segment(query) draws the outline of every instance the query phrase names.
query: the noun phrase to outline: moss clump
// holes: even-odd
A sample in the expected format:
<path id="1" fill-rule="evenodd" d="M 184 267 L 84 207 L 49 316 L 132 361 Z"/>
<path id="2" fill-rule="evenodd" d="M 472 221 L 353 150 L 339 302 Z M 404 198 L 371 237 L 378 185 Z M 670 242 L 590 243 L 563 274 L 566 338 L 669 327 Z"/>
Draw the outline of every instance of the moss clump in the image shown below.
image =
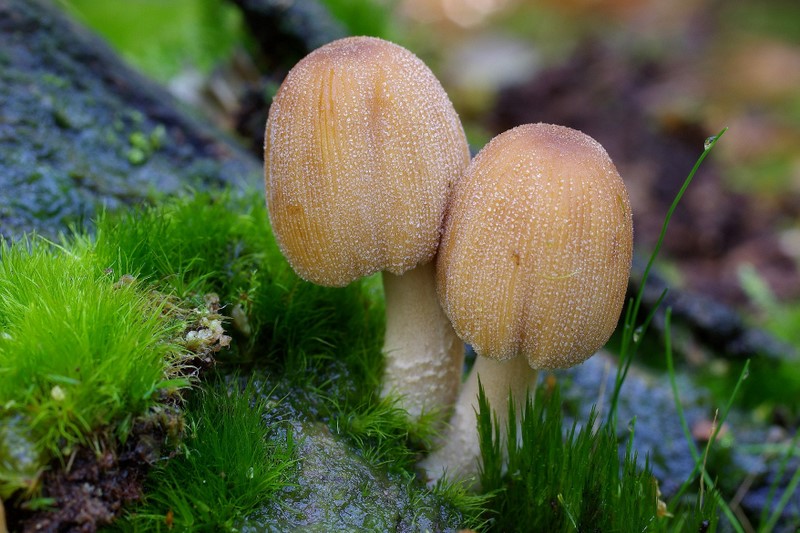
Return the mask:
<path id="1" fill-rule="evenodd" d="M 92 436 L 100 429 L 110 425 L 117 428 L 119 437 L 123 437 L 130 420 L 154 404 L 159 391 L 187 384 L 184 380 L 171 381 L 173 370 L 180 366 L 181 350 L 172 342 L 179 323 L 170 318 L 162 303 L 153 300 L 135 280 L 121 283 L 111 275 L 99 273 L 90 258 L 73 254 L 40 241 L 3 244 L 0 250 L 0 424 L 21 428 L 9 439 L 7 434 L 0 447 L 13 447 L 11 457 L 37 457 L 32 463 L 18 471 L 22 463 L 4 460 L 0 463 L 0 496 L 6 497 L 18 489 L 35 490 L 39 471 L 50 458 L 65 458 L 79 445 L 98 445 Z M 19 449 L 11 441 L 27 443 L 25 450 Z"/>
<path id="2" fill-rule="evenodd" d="M 229 197 L 225 194 L 216 199 L 207 194 L 199 194 L 191 197 L 170 200 L 157 207 L 142 208 L 115 214 L 104 214 L 97 218 L 94 238 L 80 237 L 86 250 L 94 257 L 97 265 L 101 270 L 114 272 L 117 276 L 130 275 L 146 281 L 157 290 L 183 298 L 195 294 L 217 292 L 224 302 L 243 281 L 234 274 L 248 274 L 258 261 L 252 240 L 255 235 L 254 222 L 248 215 L 247 205 L 233 208 Z M 265 226 L 261 232 L 269 233 Z"/>
<path id="3" fill-rule="evenodd" d="M 488 507 L 493 518 L 492 529 L 498 531 L 642 531 L 654 526 L 658 518 L 658 493 L 657 484 L 646 463 L 641 469 L 637 466 L 636 455 L 628 448 L 621 463 L 616 436 L 604 428 L 594 432 L 595 415 L 591 416 L 586 425 L 573 424 L 564 436 L 560 397 L 556 388 L 549 392 L 539 391 L 535 402 L 529 399 L 522 414 L 519 430 L 515 422 L 508 424 L 508 442 L 500 442 L 498 427 L 492 422 L 488 404 L 481 389 L 479 422 L 483 463 L 481 481 L 484 491 L 495 494 Z M 514 402 L 509 402 L 509 421 L 516 421 Z M 507 471 L 503 467 L 503 459 L 507 456 Z"/>
<path id="4" fill-rule="evenodd" d="M 170 461 L 160 463 L 151 473 L 148 484 L 149 491 L 143 503 L 115 526 L 121 531 L 230 531 L 235 529 L 235 524 L 290 483 L 294 462 L 294 444 L 290 428 L 266 427 L 263 418 L 269 407 L 264 399 L 255 395 L 251 384 L 243 388 L 218 382 L 195 395 L 187 407 L 188 433 L 181 446 L 182 453 Z"/>

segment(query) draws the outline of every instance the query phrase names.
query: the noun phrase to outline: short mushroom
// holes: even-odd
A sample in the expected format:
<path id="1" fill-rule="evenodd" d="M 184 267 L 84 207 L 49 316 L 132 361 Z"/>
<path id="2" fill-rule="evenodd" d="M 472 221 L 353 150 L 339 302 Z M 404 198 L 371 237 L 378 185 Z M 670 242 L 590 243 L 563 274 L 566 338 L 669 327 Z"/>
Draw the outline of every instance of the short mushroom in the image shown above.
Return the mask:
<path id="1" fill-rule="evenodd" d="M 488 400 L 504 429 L 509 391 L 518 403 L 534 388 L 538 369 L 566 368 L 583 362 L 607 342 L 617 323 L 626 292 L 632 256 L 632 213 L 626 189 L 613 163 L 601 145 L 587 135 L 569 128 L 544 124 L 529 124 L 512 129 L 496 137 L 477 155 L 454 190 L 437 259 L 437 281 L 440 300 L 458 335 L 474 348 L 479 357 L 459 397 L 451 425 L 441 447 L 421 464 L 434 480 L 446 472 L 448 477 L 465 479 L 477 474 L 479 449 L 476 433 L 477 390 L 479 378 Z"/>
<path id="2" fill-rule="evenodd" d="M 448 411 L 457 396 L 463 361 L 463 344 L 454 333 L 436 298 L 434 259 L 440 238 L 442 221 L 452 187 L 463 174 L 469 162 L 469 150 L 461 122 L 440 83 L 426 65 L 411 52 L 395 44 L 372 37 L 351 37 L 329 43 L 308 55 L 291 70 L 273 100 L 265 132 L 265 170 L 267 199 L 270 221 L 280 249 L 300 277 L 323 286 L 344 286 L 359 278 L 382 270 L 386 301 L 385 376 L 384 393 L 396 393 L 413 420 L 431 410 Z"/>

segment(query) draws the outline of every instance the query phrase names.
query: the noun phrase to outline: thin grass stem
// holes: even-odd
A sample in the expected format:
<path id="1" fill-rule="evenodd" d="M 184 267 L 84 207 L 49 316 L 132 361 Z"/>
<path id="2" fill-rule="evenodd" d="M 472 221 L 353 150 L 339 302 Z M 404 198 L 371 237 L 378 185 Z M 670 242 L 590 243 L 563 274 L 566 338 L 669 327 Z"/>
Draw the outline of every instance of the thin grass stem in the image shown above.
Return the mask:
<path id="1" fill-rule="evenodd" d="M 779 481 L 783 478 L 784 473 L 800 439 L 800 431 L 796 431 L 794 436 L 782 460 L 775 477 L 775 480 L 770 488 L 767 499 L 767 503 L 764 507 L 761 517 L 762 531 L 772 531 L 791 497 L 796 491 L 800 483 L 800 467 L 796 470 L 777 504 L 767 520 L 767 515 L 774 499 Z"/>
<path id="2" fill-rule="evenodd" d="M 682 198 L 707 155 L 728 129 L 724 128 L 715 136 L 707 140 L 704 150 L 698 158 L 675 197 L 667 212 L 658 238 L 644 270 L 638 291 L 635 297 L 630 300 L 624 321 L 617 376 L 613 393 L 611 399 L 607 423 L 615 427 L 618 401 L 620 392 L 633 358 L 639 347 L 655 310 L 659 307 L 665 296 L 664 292 L 654 306 L 650 317 L 637 329 L 636 324 L 646 284 L 653 266 L 663 244 L 669 223 Z"/>
<path id="3" fill-rule="evenodd" d="M 673 360 L 670 329 L 671 325 L 671 308 L 667 307 L 665 318 L 665 353 L 667 361 L 668 373 L 676 410 L 684 435 L 695 464 L 692 472 L 672 500 L 677 503 L 679 497 L 686 489 L 694 478 L 699 471 L 702 479 L 708 486 L 708 491 L 719 495 L 714 483 L 705 467 L 705 457 L 700 454 L 691 434 L 680 399 Z M 749 361 L 745 366 L 732 395 L 719 422 L 709 440 L 709 444 L 715 440 L 731 407 L 733 399 L 736 395 L 741 384 L 747 376 Z M 723 513 L 737 533 L 744 533 L 744 530 L 731 509 L 722 498 L 718 498 L 718 503 Z"/>

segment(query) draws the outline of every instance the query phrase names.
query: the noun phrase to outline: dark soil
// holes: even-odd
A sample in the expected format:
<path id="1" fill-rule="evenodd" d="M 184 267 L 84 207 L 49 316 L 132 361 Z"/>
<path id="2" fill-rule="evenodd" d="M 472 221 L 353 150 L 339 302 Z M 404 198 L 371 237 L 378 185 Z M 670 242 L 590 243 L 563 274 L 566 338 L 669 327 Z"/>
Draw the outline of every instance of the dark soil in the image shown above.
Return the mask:
<path id="1" fill-rule="evenodd" d="M 111 523 L 122 511 L 124 505 L 141 498 L 143 491 L 143 483 L 150 466 L 161 456 L 162 446 L 168 435 L 174 433 L 182 425 L 178 410 L 165 408 L 161 412 L 135 424 L 129 440 L 115 449 L 112 439 L 102 439 L 103 448 L 100 452 L 84 447 L 77 448 L 67 461 L 66 469 L 56 463 L 42 476 L 43 498 L 52 499 L 52 504 L 43 510 L 25 511 L 13 505 L 7 506 L 9 531 L 38 532 L 93 532 Z"/>

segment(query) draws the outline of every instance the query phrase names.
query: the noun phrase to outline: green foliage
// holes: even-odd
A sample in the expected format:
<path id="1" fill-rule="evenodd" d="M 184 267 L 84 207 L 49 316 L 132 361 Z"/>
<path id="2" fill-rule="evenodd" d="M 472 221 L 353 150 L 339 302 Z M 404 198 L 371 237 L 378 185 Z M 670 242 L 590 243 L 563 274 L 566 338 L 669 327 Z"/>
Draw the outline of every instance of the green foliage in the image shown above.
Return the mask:
<path id="1" fill-rule="evenodd" d="M 616 436 L 605 427 L 592 431 L 597 418 L 593 412 L 587 423 L 579 428 L 575 422 L 564 435 L 559 392 L 556 388 L 551 392 L 539 391 L 535 402 L 528 400 L 517 428 L 514 402 L 509 402 L 508 442 L 502 442 L 500 428 L 492 420 L 488 403 L 482 391 L 479 397 L 479 430 L 483 463 L 481 482 L 484 491 L 493 495 L 488 506 L 493 531 L 641 531 L 656 526 L 658 519 L 658 488 L 646 462 L 641 470 L 637 465 L 636 456 L 629 444 L 621 464 Z M 507 457 L 507 471 L 503 466 Z"/>
<path id="2" fill-rule="evenodd" d="M 404 468 L 410 467 L 418 447 L 431 439 L 433 415 L 412 427 L 394 398 L 379 397 L 378 392 L 383 371 L 382 343 L 384 316 L 379 281 L 376 277 L 354 283 L 344 288 L 325 288 L 300 280 L 282 262 L 266 264 L 254 276 L 256 289 L 250 295 L 251 314 L 259 332 L 253 351 L 281 369 L 281 374 L 296 398 L 302 397 L 320 419 L 328 422 L 335 432 L 352 440 L 370 462 Z"/>
<path id="3" fill-rule="evenodd" d="M 800 468 L 796 469 L 791 477 L 784 491 L 778 498 L 777 492 L 778 484 L 787 472 L 789 461 L 800 443 L 800 430 L 796 430 L 793 438 L 784 452 L 775 480 L 770 488 L 767 498 L 767 505 L 765 505 L 760 516 L 760 522 L 763 531 L 770 531 L 774 530 L 783 510 L 789 503 L 800 487 Z M 773 507 L 773 501 L 777 504 Z"/>
<path id="4" fill-rule="evenodd" d="M 130 2 L 98 2 L 94 0 L 60 0 L 61 4 L 72 14 L 97 31 L 111 43 L 125 59 L 155 79 L 162 81 L 167 81 L 188 67 L 207 72 L 219 61 L 227 57 L 242 39 L 242 26 L 240 13 L 232 4 L 219 0 L 138 0 Z"/>
<path id="5" fill-rule="evenodd" d="M 71 444 L 95 444 L 98 434 L 123 436 L 132 419 L 159 400 L 156 391 L 187 383 L 170 381 L 173 370 L 183 362 L 173 343 L 186 344 L 184 329 L 194 306 L 200 321 L 204 294 L 217 292 L 223 311 L 231 316 L 225 330 L 237 329 L 234 350 L 224 356 L 228 364 L 267 364 L 281 387 L 278 395 L 290 394 L 295 408 L 324 421 L 359 448 L 367 461 L 407 475 L 419 448 L 431 439 L 432 425 L 425 421 L 412 428 L 394 400 L 377 395 L 383 368 L 382 344 L 384 314 L 380 278 L 375 276 L 343 288 L 323 288 L 299 279 L 283 258 L 271 233 L 261 195 L 254 193 L 245 197 L 205 194 L 167 199 L 163 204 L 99 217 L 92 237 L 78 232 L 57 247 L 41 243 L 4 248 L 0 284 L 5 297 L 0 304 L 0 372 L 14 377 L 30 362 L 30 379 L 0 380 L 3 407 L 0 440 L 5 496 L 21 487 L 32 487 L 51 456 L 63 457 Z M 218 392 L 205 394 L 190 405 L 190 433 L 185 446 L 189 453 L 159 466 L 151 479 L 147 502 L 122 527 L 136 530 L 163 527 L 167 511 L 180 529 L 227 529 L 252 508 L 253 494 L 262 500 L 272 494 L 272 485 L 241 481 L 235 477 L 248 471 L 258 447 L 239 433 L 254 435 L 254 421 L 242 419 L 241 402 L 228 406 Z M 39 445 L 26 440 L 31 429 L 27 416 L 41 412 L 63 417 L 55 421 L 40 414 L 42 431 L 47 433 L 46 453 L 38 455 Z M 18 356 L 8 365 L 7 349 L 22 339 L 21 349 L 30 352 L 45 344 L 51 367 Z M 273 472 L 288 472 L 279 480 L 270 478 L 276 487 L 286 485 L 291 458 L 275 451 Z M 92 353 L 94 366 L 63 348 L 73 343 Z M 79 388 L 93 384 L 96 389 L 79 396 Z M 77 410 L 78 403 L 101 414 Z M 39 314 L 55 321 L 56 327 L 38 318 Z M 106 395 L 118 403 L 113 412 Z M 5 458 L 14 457 L 13 470 Z"/>
<path id="6" fill-rule="evenodd" d="M 328 360 L 338 361 L 376 387 L 380 378 L 373 365 L 382 359 L 379 348 L 376 353 L 374 349 L 382 335 L 382 303 L 377 300 L 380 294 L 369 290 L 370 281 L 360 281 L 343 288 L 329 288 L 319 286 L 299 279 L 282 258 L 278 261 L 265 261 L 253 275 L 253 287 L 246 296 L 255 331 L 260 331 L 258 340 L 263 352 L 271 357 L 283 357 L 287 374 L 300 385 L 315 378 L 306 370 L 322 365 L 329 366 Z M 280 254 L 275 246 L 274 254 Z"/>
<path id="7" fill-rule="evenodd" d="M 724 399 L 730 396 L 735 387 L 740 388 L 736 399 L 737 405 L 758 413 L 763 420 L 771 417 L 777 406 L 781 411 L 781 416 L 800 417 L 800 369 L 794 357 L 776 357 L 765 354 L 760 354 L 748 363 L 748 379 L 739 385 L 738 379 L 744 367 L 745 362 L 727 361 L 710 369 L 700 370 L 703 382 L 717 398 Z M 750 300 L 755 312 L 751 320 L 756 325 L 796 349 L 800 344 L 800 305 L 796 302 L 781 302 L 752 266 L 744 265 L 739 268 L 739 277 L 742 288 Z"/>
<path id="8" fill-rule="evenodd" d="M 225 305 L 241 307 L 244 328 L 252 335 L 248 349 L 259 352 L 261 357 L 283 359 L 286 371 L 296 376 L 298 380 L 310 379 L 307 370 L 329 356 L 335 347 L 345 344 L 352 360 L 367 357 L 362 351 L 372 348 L 382 334 L 382 302 L 374 280 L 356 283 L 342 289 L 321 287 L 301 280 L 284 259 L 271 233 L 267 214 L 260 195 L 254 193 L 244 198 L 235 198 L 223 193 L 213 195 L 207 193 L 165 201 L 162 205 L 135 210 L 118 215 L 102 215 L 97 222 L 96 239 L 91 244 L 98 268 L 147 280 L 158 290 L 182 297 L 210 292 L 217 292 Z"/>
<path id="9" fill-rule="evenodd" d="M 88 258 L 37 241 L 3 244 L 0 250 L 0 420 L 4 425 L 17 416 L 25 422 L 24 438 L 40 455 L 39 468 L 51 457 L 64 457 L 77 444 L 90 445 L 92 433 L 114 423 L 126 429 L 125 421 L 143 412 L 155 402 L 154 394 L 161 388 L 176 385 L 168 380 L 170 360 L 177 358 L 177 348 L 171 342 L 177 324 L 167 316 L 159 303 L 155 301 L 135 282 L 119 283 L 118 278 L 98 272 Z M 7 495 L 20 487 L 12 461 L 0 464 L 0 494 Z"/>
<path id="10" fill-rule="evenodd" d="M 202 194 L 119 215 L 104 215 L 98 220 L 93 252 L 98 268 L 147 280 L 159 290 L 183 297 L 215 291 L 228 309 L 240 308 L 241 328 L 249 332 L 240 336 L 238 360 L 270 365 L 285 380 L 295 396 L 302 399 L 321 417 L 364 448 L 366 456 L 378 463 L 392 461 L 408 466 L 415 448 L 430 438 L 430 426 L 424 422 L 412 429 L 393 400 L 377 396 L 383 369 L 382 343 L 384 312 L 379 275 L 339 288 L 322 287 L 300 279 L 284 259 L 269 229 L 267 212 L 256 193 L 245 199 Z"/>
<path id="11" fill-rule="evenodd" d="M 726 29 L 732 29 L 741 35 L 742 33 L 768 37 L 772 39 L 781 39 L 795 43 L 800 43 L 800 30 L 794 22 L 800 18 L 800 6 L 791 0 L 775 0 L 766 4 L 759 6 L 743 0 L 738 0 L 729 4 L 721 13 Z"/>
<path id="12" fill-rule="evenodd" d="M 462 522 L 458 525 L 464 530 L 488 531 L 490 523 L 488 506 L 495 494 L 475 493 L 470 486 L 471 481 L 452 481 L 440 478 L 432 488 L 432 492 L 448 504 L 461 513 Z"/>
<path id="13" fill-rule="evenodd" d="M 373 394 L 363 398 L 358 404 L 351 405 L 346 402 L 342 404 L 334 400 L 331 404 L 332 425 L 337 433 L 345 435 L 361 450 L 366 460 L 375 465 L 386 465 L 392 470 L 402 469 L 411 470 L 420 448 L 430 448 L 435 431 L 435 423 L 438 418 L 432 414 L 424 416 L 414 424 L 410 424 L 406 411 L 398 406 L 398 398 L 386 397 L 377 397 Z"/>
<path id="14" fill-rule="evenodd" d="M 738 273 L 741 286 L 755 308 L 756 319 L 759 325 L 779 339 L 790 344 L 791 346 L 800 347 L 800 302 L 782 302 L 752 265 L 747 264 L 740 267 Z M 796 388 L 790 392 L 796 396 L 800 391 Z"/>
<path id="15" fill-rule="evenodd" d="M 323 4 L 327 7 L 332 15 L 344 25 L 349 35 L 364 35 L 392 39 L 392 7 L 395 2 L 384 0 L 322 0 Z"/>
<path id="16" fill-rule="evenodd" d="M 217 383 L 198 392 L 187 408 L 188 432 L 181 455 L 156 467 L 149 476 L 148 485 L 150 489 L 143 504 L 116 526 L 122 531 L 236 531 L 236 524 L 261 503 L 289 485 L 292 476 L 295 449 L 290 428 L 268 427 L 262 418 L 269 407 L 264 398 L 255 393 L 251 383 L 242 389 Z"/>
<path id="17" fill-rule="evenodd" d="M 639 291 L 627 304 L 622 326 L 618 366 L 607 423 L 611 428 L 616 425 L 617 404 L 621 387 L 624 382 L 632 362 L 645 337 L 650 324 L 667 291 L 665 289 L 653 306 L 651 313 L 640 322 L 639 312 L 646 284 L 653 266 L 663 244 L 670 221 L 677 207 L 706 157 L 728 129 L 724 128 L 717 135 L 709 137 L 704 143 L 704 149 L 687 176 L 666 213 L 658 239 L 649 258 L 641 279 Z"/>
<path id="18" fill-rule="evenodd" d="M 741 525 L 728 506 L 721 498 L 717 489 L 706 468 L 707 459 L 710 451 L 728 414 L 741 385 L 747 377 L 748 365 L 746 364 L 723 412 L 719 418 L 715 429 L 708 441 L 705 451 L 701 454 L 695 443 L 683 412 L 673 363 L 670 334 L 671 310 L 669 307 L 666 313 L 665 328 L 666 334 L 665 341 L 665 354 L 667 361 L 669 376 L 677 413 L 681 423 L 685 438 L 695 463 L 695 468 L 674 497 L 671 506 L 677 505 L 683 492 L 695 481 L 695 474 L 700 474 L 700 487 L 695 510 L 704 511 L 703 496 L 707 485 L 711 500 L 715 503 L 710 510 L 715 512 L 716 503 L 720 506 L 733 528 L 738 532 L 743 532 Z M 706 519 L 710 522 L 716 518 L 716 513 L 712 512 Z"/>

